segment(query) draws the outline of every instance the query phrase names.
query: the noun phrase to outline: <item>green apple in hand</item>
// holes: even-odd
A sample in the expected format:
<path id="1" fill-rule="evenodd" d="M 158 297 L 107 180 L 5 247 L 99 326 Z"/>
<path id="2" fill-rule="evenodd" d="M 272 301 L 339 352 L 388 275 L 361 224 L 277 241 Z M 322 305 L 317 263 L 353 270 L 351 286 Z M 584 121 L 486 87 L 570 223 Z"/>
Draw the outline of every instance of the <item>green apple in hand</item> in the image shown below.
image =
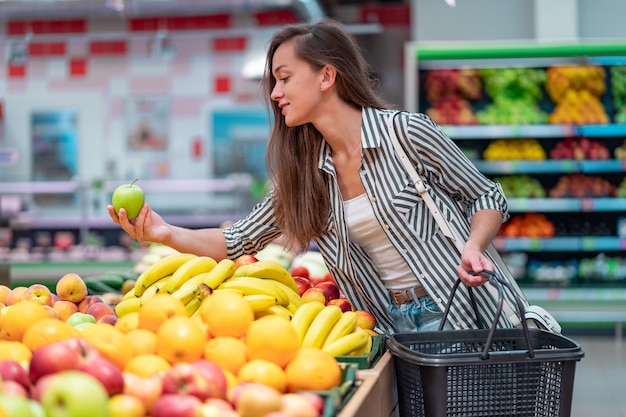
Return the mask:
<path id="1" fill-rule="evenodd" d="M 118 186 L 114 191 L 112 197 L 112 204 L 118 216 L 121 208 L 125 208 L 129 220 L 133 220 L 139 215 L 144 203 L 144 191 L 138 186 L 134 184 L 139 180 L 135 179 L 132 183 Z"/>

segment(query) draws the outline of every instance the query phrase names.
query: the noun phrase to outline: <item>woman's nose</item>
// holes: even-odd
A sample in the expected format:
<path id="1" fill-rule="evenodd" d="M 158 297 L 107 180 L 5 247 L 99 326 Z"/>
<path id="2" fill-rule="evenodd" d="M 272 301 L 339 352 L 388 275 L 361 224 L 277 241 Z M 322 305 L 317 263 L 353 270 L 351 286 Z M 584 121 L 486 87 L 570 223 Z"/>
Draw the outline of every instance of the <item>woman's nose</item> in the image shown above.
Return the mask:
<path id="1" fill-rule="evenodd" d="M 278 83 L 277 85 L 275 85 L 270 95 L 270 98 L 275 101 L 277 101 L 280 97 L 282 94 L 282 93 L 278 87 Z"/>

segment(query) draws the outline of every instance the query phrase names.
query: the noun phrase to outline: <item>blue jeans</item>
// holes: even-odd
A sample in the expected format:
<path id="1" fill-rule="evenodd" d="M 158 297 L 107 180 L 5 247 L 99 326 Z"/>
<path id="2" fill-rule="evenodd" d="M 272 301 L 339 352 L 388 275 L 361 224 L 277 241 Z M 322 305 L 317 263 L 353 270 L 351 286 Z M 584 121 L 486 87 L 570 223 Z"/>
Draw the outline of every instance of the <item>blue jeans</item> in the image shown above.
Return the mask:
<path id="1" fill-rule="evenodd" d="M 394 322 L 395 332 L 406 332 L 437 331 L 439 327 L 441 319 L 443 318 L 443 313 L 429 295 L 421 297 L 417 297 L 412 301 L 399 305 L 394 302 L 391 298 L 387 310 Z M 443 328 L 448 330 L 453 328 L 450 324 L 446 323 Z"/>

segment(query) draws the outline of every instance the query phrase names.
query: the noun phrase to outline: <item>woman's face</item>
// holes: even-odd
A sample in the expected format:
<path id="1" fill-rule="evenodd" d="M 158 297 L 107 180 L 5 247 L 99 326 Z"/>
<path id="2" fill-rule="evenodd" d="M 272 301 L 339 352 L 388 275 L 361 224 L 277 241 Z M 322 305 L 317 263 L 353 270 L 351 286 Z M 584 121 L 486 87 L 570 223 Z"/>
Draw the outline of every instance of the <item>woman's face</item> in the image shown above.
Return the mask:
<path id="1" fill-rule="evenodd" d="M 289 41 L 279 46 L 274 54 L 272 62 L 272 70 L 276 83 L 270 95 L 271 99 L 277 102 L 285 121 L 286 125 L 291 127 L 313 122 L 321 97 L 322 71 L 314 71 L 309 64 L 295 57 L 293 42 Z"/>

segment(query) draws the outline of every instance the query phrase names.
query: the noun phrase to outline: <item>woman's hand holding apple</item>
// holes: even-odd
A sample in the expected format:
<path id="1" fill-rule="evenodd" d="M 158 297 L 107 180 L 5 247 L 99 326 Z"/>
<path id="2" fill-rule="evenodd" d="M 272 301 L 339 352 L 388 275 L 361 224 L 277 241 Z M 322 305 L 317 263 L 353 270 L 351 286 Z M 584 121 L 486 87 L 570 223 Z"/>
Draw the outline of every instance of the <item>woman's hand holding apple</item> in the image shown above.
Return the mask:
<path id="1" fill-rule="evenodd" d="M 139 241 L 146 241 L 156 243 L 163 243 L 167 241 L 171 238 L 172 232 L 169 224 L 164 221 L 161 216 L 152 210 L 146 202 L 143 206 L 137 218 L 132 221 L 128 218 L 126 210 L 121 208 L 118 216 L 113 206 L 109 205 L 107 208 L 110 216 L 114 222 L 122 227 L 122 229 L 128 233 L 130 237 Z"/>

